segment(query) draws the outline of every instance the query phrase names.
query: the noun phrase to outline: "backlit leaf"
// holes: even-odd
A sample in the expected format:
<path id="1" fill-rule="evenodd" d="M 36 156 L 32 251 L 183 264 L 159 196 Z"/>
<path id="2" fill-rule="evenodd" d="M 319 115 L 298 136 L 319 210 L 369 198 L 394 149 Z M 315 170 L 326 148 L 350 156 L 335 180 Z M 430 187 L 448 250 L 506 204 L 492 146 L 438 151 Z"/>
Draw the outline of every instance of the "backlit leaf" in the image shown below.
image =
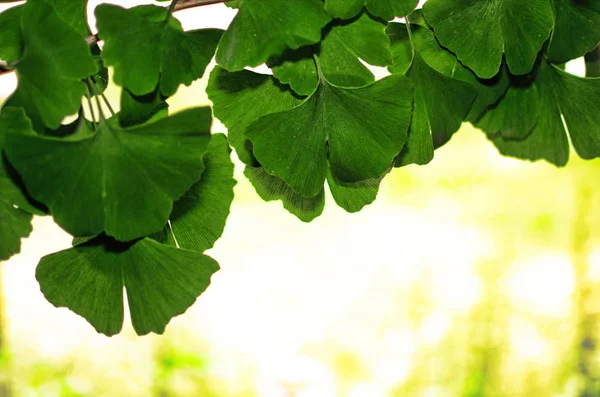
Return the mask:
<path id="1" fill-rule="evenodd" d="M 169 97 L 175 93 L 180 84 L 190 85 L 193 81 L 201 77 L 213 56 L 222 31 L 215 29 L 207 29 L 184 32 L 179 22 L 173 18 L 167 18 L 167 10 L 162 7 L 147 5 L 127 9 L 109 4 L 102 4 L 95 9 L 100 37 L 104 40 L 103 57 L 106 64 L 115 68 L 114 77 L 116 83 L 123 86 L 136 95 L 143 95 L 153 92 L 158 83 L 162 94 Z"/>
<path id="2" fill-rule="evenodd" d="M 56 222 L 74 236 L 94 236 L 104 232 L 122 241 L 132 240 L 161 230 L 167 222 L 174 201 L 183 195 L 200 177 L 204 167 L 203 156 L 210 139 L 211 114 L 209 108 L 194 108 L 146 125 L 124 129 L 118 126 L 116 118 L 100 123 L 96 132 L 89 136 L 76 135 L 65 138 L 58 138 L 35 135 L 32 131 L 10 134 L 6 138 L 6 151 L 9 159 L 22 177 L 27 188 L 33 197 L 48 206 Z"/>
<path id="3" fill-rule="evenodd" d="M 185 312 L 209 285 L 212 274 L 219 270 L 219 266 L 213 259 L 198 252 L 180 249 L 146 238 L 134 243 L 120 243 L 102 236 L 74 247 L 42 258 L 36 272 L 36 277 L 47 300 L 57 307 L 66 307 L 83 317 L 100 333 L 110 336 L 117 334 L 122 328 L 124 315 L 123 298 L 123 288 L 125 288 L 134 329 L 139 336 L 153 332 L 161 335 L 172 318 Z"/>

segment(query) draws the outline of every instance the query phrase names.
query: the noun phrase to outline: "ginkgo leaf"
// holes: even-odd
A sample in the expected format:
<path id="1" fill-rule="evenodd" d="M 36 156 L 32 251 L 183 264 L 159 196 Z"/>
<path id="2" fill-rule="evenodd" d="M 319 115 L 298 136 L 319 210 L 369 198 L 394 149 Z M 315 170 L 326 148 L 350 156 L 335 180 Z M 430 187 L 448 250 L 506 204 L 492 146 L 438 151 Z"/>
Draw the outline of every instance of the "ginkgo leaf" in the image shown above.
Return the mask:
<path id="1" fill-rule="evenodd" d="M 328 168 L 327 181 L 330 191 L 335 202 L 342 208 L 351 213 L 358 212 L 368 205 L 374 202 L 378 193 L 380 184 L 384 177 L 391 169 L 391 167 L 379 177 L 368 179 L 356 182 L 344 182 L 337 179 L 331 171 L 331 168 Z"/>
<path id="2" fill-rule="evenodd" d="M 144 95 L 152 92 L 159 83 L 162 95 L 170 96 L 175 93 L 180 84 L 190 85 L 193 81 L 201 77 L 213 55 L 223 31 L 216 29 L 207 29 L 184 32 L 178 20 L 168 16 L 166 8 L 149 5 L 145 5 L 126 9 L 116 5 L 102 4 L 97 7 L 95 12 L 100 36 L 104 41 L 103 58 L 106 64 L 114 67 L 114 79 L 116 83 L 126 88 L 136 95 Z"/>
<path id="3" fill-rule="evenodd" d="M 414 32 L 412 36 L 414 41 L 414 54 L 410 68 L 406 71 L 406 75 L 414 85 L 414 107 L 407 143 L 396 163 L 397 167 L 409 164 L 426 164 L 432 160 L 434 149 L 439 147 L 448 142 L 454 133 L 458 130 L 468 114 L 477 96 L 477 92 L 471 84 L 449 77 L 456 69 L 462 67 L 451 54 L 443 51 L 435 43 L 435 39 L 428 29 L 417 25 L 411 25 Z M 399 62 L 390 68 L 390 72 L 405 71 L 407 67 L 401 64 L 406 62 L 406 47 L 411 47 L 409 35 L 401 33 L 407 29 L 405 24 L 389 23 L 388 32 L 392 40 L 393 53 L 400 56 Z"/>
<path id="4" fill-rule="evenodd" d="M 291 7 L 288 0 L 240 0 L 238 12 L 234 19 L 220 41 L 216 56 L 217 63 L 226 69 L 232 71 L 240 70 L 247 66 L 257 66 L 266 62 L 272 57 L 280 55 L 286 49 L 297 49 L 304 46 L 318 43 L 321 38 L 321 30 L 331 20 L 325 12 L 323 2 L 319 0 L 295 0 Z"/>
<path id="5" fill-rule="evenodd" d="M 172 212 L 170 216 L 170 224 L 163 233 L 161 241 L 186 249 L 201 252 L 211 248 L 222 234 L 224 230 L 234 196 L 233 190 L 236 182 L 233 176 L 234 166 L 230 158 L 230 150 L 225 135 L 217 134 L 212 136 L 205 158 L 205 169 L 200 180 L 196 183 L 178 200 L 174 203 Z"/>
<path id="6" fill-rule="evenodd" d="M 441 44 L 457 55 L 459 60 L 474 71 L 480 78 L 491 78 L 497 74 L 501 66 L 503 55 L 512 74 L 525 74 L 531 71 L 539 51 L 550 34 L 554 24 L 554 16 L 551 0 L 530 0 L 525 7 L 521 0 L 429 0 L 424 5 L 423 10 L 428 23 L 433 27 L 435 35 Z"/>
<path id="7" fill-rule="evenodd" d="M 91 34 L 88 23 L 87 10 L 88 0 L 46 0 L 54 9 L 61 18 L 83 37 L 86 37 Z"/>
<path id="8" fill-rule="evenodd" d="M 586 73 L 586 77 L 600 77 L 600 43 L 596 49 L 585 55 Z"/>
<path id="9" fill-rule="evenodd" d="M 492 131 L 486 131 L 500 151 L 505 155 L 532 160 L 545 159 L 556 165 L 561 166 L 567 164 L 569 153 L 569 143 L 561 116 L 563 117 L 573 146 L 581 158 L 590 159 L 600 156 L 600 114 L 595 109 L 600 100 L 600 78 L 582 78 L 571 75 L 557 67 L 542 60 L 534 81 L 529 85 L 511 86 L 509 92 L 495 108 L 489 110 L 489 113 L 499 112 L 496 116 L 484 116 L 483 121 L 488 117 L 493 117 L 495 121 Z M 522 131 L 534 125 L 524 139 L 509 139 L 505 131 L 518 128 Z M 534 124 L 529 113 L 533 107 L 539 108 L 539 116 Z M 512 109 L 516 114 L 507 115 L 507 109 Z M 484 122 L 480 127 L 489 128 Z M 524 91 L 517 94 L 511 91 Z M 513 103 L 504 104 L 505 100 Z M 525 97 L 527 105 L 523 104 Z M 501 131 L 495 135 L 494 131 Z"/>
<path id="10" fill-rule="evenodd" d="M 228 128 L 228 138 L 230 143 L 235 149 L 240 160 L 249 165 L 259 166 L 252 153 L 252 147 L 245 134 L 247 128 L 249 124 L 264 115 L 290 109 L 302 103 L 301 99 L 271 76 L 256 73 L 249 71 L 230 72 L 217 66 L 211 73 L 206 92 L 213 103 L 213 114 Z"/>
<path id="11" fill-rule="evenodd" d="M 401 17 L 410 14 L 417 4 L 419 0 L 326 0 L 326 10 L 329 15 L 335 18 L 346 19 L 352 18 L 358 14 L 365 5 L 370 13 L 385 20 L 391 20 L 395 17 Z"/>
<path id="12" fill-rule="evenodd" d="M 552 0 L 554 6 L 556 18 L 548 50 L 546 55 L 549 60 L 554 63 L 564 63 L 568 61 L 582 56 L 597 46 L 600 41 L 600 1 Z"/>
<path id="13" fill-rule="evenodd" d="M 121 93 L 120 104 L 120 110 L 118 114 L 119 122 L 121 126 L 126 127 L 145 123 L 154 116 L 161 112 L 167 113 L 168 109 L 168 105 L 163 96 L 161 95 L 158 86 L 156 89 L 151 93 L 140 96 L 136 96 L 126 89 L 123 89 Z"/>
<path id="14" fill-rule="evenodd" d="M 346 182 L 353 182 L 380 177 L 390 165 L 406 141 L 412 106 L 412 86 L 404 76 L 390 76 L 371 85 L 360 88 L 340 88 L 323 79 L 316 91 L 301 104 L 289 110 L 264 116 L 248 126 L 246 134 L 253 144 L 253 152 L 256 158 L 269 174 L 280 177 L 296 192 L 305 197 L 313 197 L 319 194 L 325 181 L 328 161 L 336 178 Z"/>
<path id="15" fill-rule="evenodd" d="M 22 54 L 24 45 L 20 25 L 23 8 L 23 4 L 9 9 L 0 14 L 0 32 L 2 32 L 2 40 L 0 40 L 0 58 L 6 62 L 11 63 L 19 60 Z"/>
<path id="16" fill-rule="evenodd" d="M 146 238 L 134 243 L 119 243 L 107 237 L 101 236 L 69 249 L 43 257 L 37 268 L 36 277 L 47 300 L 57 307 L 66 307 L 83 317 L 100 333 L 111 336 L 121 332 L 124 317 L 123 292 L 125 287 L 133 327 L 139 336 L 152 332 L 162 334 L 172 318 L 185 312 L 209 285 L 212 274 L 219 270 L 218 264 L 213 259 L 198 252 L 180 249 Z"/>
<path id="17" fill-rule="evenodd" d="M 6 260 L 15 254 L 19 253 L 21 249 L 21 238 L 28 237 L 32 230 L 31 222 L 32 215 L 16 207 L 9 201 L 5 199 L 3 192 L 0 192 L 0 261 Z"/>
<path id="18" fill-rule="evenodd" d="M 523 83 L 509 88 L 506 94 L 495 107 L 487 111 L 484 115 L 475 125 L 494 136 L 500 134 L 503 138 L 514 139 L 524 139 L 529 135 L 537 123 L 540 116 L 540 108 L 539 93 L 536 85 Z"/>
<path id="19" fill-rule="evenodd" d="M 5 135 L 29 129 L 30 125 L 25 117 L 23 117 L 23 110 L 14 108 L 5 108 L 0 114 L 0 194 L 4 201 L 26 212 L 37 215 L 42 215 L 46 212 L 42 205 L 36 202 L 30 197 L 25 188 L 20 177 L 6 158 L 3 152 L 5 139 Z"/>
<path id="20" fill-rule="evenodd" d="M 390 52 L 390 41 L 385 31 L 386 25 L 367 14 L 363 13 L 359 17 L 346 21 L 336 20 L 327 27 L 325 35 L 318 47 L 306 47 L 296 51 L 289 51 L 272 64 L 273 75 L 283 83 L 288 84 L 300 95 L 311 95 L 317 87 L 319 79 L 314 59 L 317 55 L 322 74 L 331 83 L 341 87 L 360 87 L 374 82 L 375 78 L 369 68 L 363 64 L 361 60 L 373 66 L 389 66 L 392 62 L 392 56 Z"/>
<path id="21" fill-rule="evenodd" d="M 262 199 L 266 201 L 281 200 L 283 207 L 303 222 L 310 222 L 322 214 L 325 204 L 325 192 L 324 188 L 315 197 L 304 197 L 298 194 L 281 179 L 275 176 L 270 175 L 261 167 L 255 167 L 247 166 L 244 172 Z M 339 181 L 333 175 L 329 166 L 327 172 L 327 182 L 334 201 L 342 208 L 351 213 L 358 212 L 367 205 L 371 204 L 376 199 L 380 183 L 387 172 L 379 178 L 366 180 L 352 183 Z"/>
<path id="22" fill-rule="evenodd" d="M 56 10 L 45 0 L 30 0 L 24 6 L 21 18 L 21 24 L 24 47 L 24 55 L 16 67 L 19 83 L 17 89 L 11 98 L 12 104 L 23 107 L 28 115 L 37 118 L 48 128 L 58 128 L 65 116 L 76 113 L 81 106 L 81 98 L 87 89 L 81 80 L 97 72 L 97 66 L 83 37 L 59 16 Z"/>
<path id="23" fill-rule="evenodd" d="M 96 132 L 90 136 L 70 136 L 66 138 L 58 138 L 35 135 L 31 130 L 6 136 L 6 152 L 10 161 L 21 175 L 28 190 L 33 197 L 48 206 L 56 222 L 74 236 L 94 236 L 103 232 L 124 242 L 154 233 L 162 229 L 167 221 L 174 201 L 183 195 L 200 177 L 204 167 L 203 156 L 210 139 L 211 114 L 209 108 L 194 108 L 155 122 L 125 129 L 119 127 L 116 118 L 100 122 Z"/>
<path id="24" fill-rule="evenodd" d="M 282 201 L 284 208 L 303 222 L 310 222 L 322 214 L 325 204 L 324 188 L 315 197 L 304 197 L 298 194 L 281 179 L 275 176 L 270 175 L 261 167 L 257 167 L 247 166 L 244 172 L 245 176 L 249 179 L 259 196 L 265 201 L 271 201 L 278 200 Z"/>

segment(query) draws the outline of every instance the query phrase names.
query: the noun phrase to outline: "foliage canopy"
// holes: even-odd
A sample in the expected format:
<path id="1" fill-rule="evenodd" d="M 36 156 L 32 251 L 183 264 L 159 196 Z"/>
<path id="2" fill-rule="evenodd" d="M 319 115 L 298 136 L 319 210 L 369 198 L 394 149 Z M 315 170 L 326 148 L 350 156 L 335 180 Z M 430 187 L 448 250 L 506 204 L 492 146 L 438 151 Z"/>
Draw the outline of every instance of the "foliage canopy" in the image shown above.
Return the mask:
<path id="1" fill-rule="evenodd" d="M 567 164 L 571 142 L 578 155 L 587 160 L 600 156 L 600 89 L 598 45 L 600 41 L 600 0 L 530 0 L 525 8 L 520 0 L 430 0 L 419 10 L 416 0 L 248 0 L 229 2 L 238 11 L 227 31 L 215 29 L 183 30 L 175 12 L 212 2 L 204 0 L 174 0 L 163 7 L 147 5 L 128 8 L 104 3 L 96 7 L 97 35 L 87 26 L 87 0 L 29 0 L 0 14 L 0 53 L 4 72 L 15 70 L 19 85 L 0 111 L 0 261 L 20 251 L 20 240 L 30 234 L 32 215 L 48 215 L 74 237 L 73 247 L 41 259 L 36 275 L 44 296 L 55 306 L 63 306 L 84 317 L 99 332 L 111 336 L 121 331 L 124 316 L 123 293 L 124 288 L 136 333 L 162 333 L 171 318 L 184 312 L 210 284 L 211 275 L 220 268 L 215 260 L 204 254 L 222 234 L 233 198 L 234 179 L 230 145 L 246 167 L 244 173 L 264 200 L 281 200 L 285 209 L 307 223 L 324 211 L 326 185 L 337 205 L 352 213 L 375 201 L 381 180 L 395 167 L 430 163 L 436 149 L 447 143 L 465 120 L 480 128 L 502 154 L 532 161 L 544 159 L 558 166 Z M 210 73 L 207 92 L 214 105 L 169 114 L 166 100 L 180 88 L 202 77 L 214 56 L 218 65 Z M 108 81 L 109 66 L 114 82 L 123 89 L 117 113 L 103 94 Z M 588 77 L 576 77 L 564 71 L 564 63 L 588 55 Z M 228 127 L 228 136 L 210 133 L 213 114 Z M 391 75 L 377 80 L 368 65 L 386 68 Z M 273 74 L 260 74 L 248 69 L 265 63 Z M 74 122 L 63 121 L 76 113 Z"/>

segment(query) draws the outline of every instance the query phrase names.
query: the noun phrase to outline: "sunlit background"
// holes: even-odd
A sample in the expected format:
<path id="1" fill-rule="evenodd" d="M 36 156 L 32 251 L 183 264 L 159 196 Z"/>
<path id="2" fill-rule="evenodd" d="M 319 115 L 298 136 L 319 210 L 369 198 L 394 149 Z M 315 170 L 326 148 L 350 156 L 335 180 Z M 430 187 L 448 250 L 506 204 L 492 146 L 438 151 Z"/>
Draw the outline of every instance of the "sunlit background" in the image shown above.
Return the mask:
<path id="1" fill-rule="evenodd" d="M 541 162 L 534 164 L 501 157 L 481 132 L 466 123 L 448 145 L 436 152 L 436 159 L 426 167 L 411 166 L 395 170 L 384 180 L 377 202 L 353 216 L 336 207 L 330 197 L 323 216 L 306 225 L 284 211 L 280 202 L 263 203 L 242 173 L 243 168 L 236 157 L 236 196 L 223 238 L 209 254 L 219 261 L 222 269 L 214 277 L 210 288 L 186 314 L 173 320 L 164 336 L 137 337 L 127 322 L 121 335 L 109 339 L 97 334 L 83 319 L 65 309 L 56 309 L 43 298 L 33 273 L 41 256 L 69 247 L 71 239 L 48 218 L 35 218 L 33 235 L 23 243 L 22 254 L 1 265 L 0 326 L 0 397 L 198 397 L 374 397 L 395 396 L 450 397 L 519 396 L 600 396 L 600 362 L 597 350 L 600 279 L 600 162 L 574 159 L 563 170 Z M 177 13 L 185 28 L 226 27 L 236 11 L 219 4 Z M 205 79 L 179 91 L 170 101 L 172 111 L 196 104 L 208 104 Z M 0 98 L 5 98 L 16 87 L 15 75 L 0 76 Z M 568 71 L 583 75 L 581 60 L 568 64 Z M 118 107 L 118 87 L 107 90 L 114 107 Z M 131 6 L 148 1 L 118 1 Z M 226 132 L 216 121 L 214 132 Z"/>

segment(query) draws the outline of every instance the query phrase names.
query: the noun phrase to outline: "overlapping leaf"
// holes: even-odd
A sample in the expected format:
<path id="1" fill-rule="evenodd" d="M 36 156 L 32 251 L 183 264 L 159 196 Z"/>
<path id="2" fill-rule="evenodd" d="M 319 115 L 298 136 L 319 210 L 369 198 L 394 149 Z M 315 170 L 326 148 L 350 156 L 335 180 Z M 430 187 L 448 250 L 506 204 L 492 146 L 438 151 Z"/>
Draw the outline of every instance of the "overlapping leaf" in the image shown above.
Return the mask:
<path id="1" fill-rule="evenodd" d="M 554 15 L 551 0 L 529 0 L 525 7 L 521 0 L 428 0 L 423 8 L 428 23 L 433 27 L 436 37 L 442 45 L 457 55 L 458 59 L 474 71 L 480 78 L 491 78 L 497 74 L 501 66 L 503 55 L 511 72 L 515 74 L 526 74 L 532 70 L 537 54 L 550 34 L 554 23 Z"/>
<path id="2" fill-rule="evenodd" d="M 19 81 L 19 86 L 11 98 L 10 105 L 23 107 L 28 115 L 49 128 L 57 128 L 65 116 L 76 113 L 80 106 L 82 96 L 87 89 L 81 80 L 97 72 L 98 68 L 84 39 L 73 27 L 67 24 L 47 0 L 31 0 L 26 3 L 22 11 L 21 20 L 22 35 L 25 51 L 23 56 L 16 67 Z"/>
<path id="3" fill-rule="evenodd" d="M 225 135 L 217 134 L 212 136 L 210 145 L 205 156 L 205 169 L 200 180 L 195 184 L 178 200 L 174 203 L 169 226 L 164 232 L 159 241 L 185 249 L 202 252 L 213 247 L 218 238 L 222 235 L 234 196 L 233 189 L 236 183 L 233 177 L 234 166 L 230 158 L 230 150 Z"/>
<path id="4" fill-rule="evenodd" d="M 2 33 L 2 40 L 0 40 L 0 59 L 4 60 L 5 62 L 10 63 L 17 61 L 22 55 L 24 45 L 20 25 L 22 12 L 24 7 L 22 5 L 13 7 L 1 13 L 0 14 L 0 30 Z"/>
<path id="5" fill-rule="evenodd" d="M 597 46 L 600 41 L 600 2 L 592 0 L 552 0 L 556 14 L 555 24 L 547 54 L 547 58 L 554 63 L 563 63 L 582 56 Z"/>
<path id="6" fill-rule="evenodd" d="M 333 84 L 343 87 L 360 87 L 374 82 L 375 78 L 372 73 L 360 60 L 375 66 L 389 66 L 392 62 L 392 57 L 390 51 L 390 41 L 385 32 L 385 24 L 372 18 L 366 12 L 351 20 L 345 21 L 336 20 L 327 27 L 325 35 L 319 46 L 305 47 L 296 51 L 289 51 L 271 64 L 274 76 L 284 84 L 288 84 L 300 95 L 311 95 L 317 87 L 319 80 L 314 57 L 318 57 L 320 69 L 324 77 Z"/>
<path id="7" fill-rule="evenodd" d="M 210 139 L 211 114 L 209 108 L 194 108 L 155 122 L 124 129 L 118 126 L 116 118 L 101 122 L 93 135 L 85 136 L 77 134 L 62 139 L 35 135 L 31 130 L 6 136 L 6 151 L 9 159 L 22 177 L 26 186 L 33 197 L 48 206 L 57 223 L 75 236 L 94 236 L 103 232 L 122 241 L 132 240 L 161 230 L 166 223 L 174 201 L 183 195 L 200 177 L 204 167 L 202 158 Z"/>
<path id="8" fill-rule="evenodd" d="M 335 86 L 322 79 L 317 90 L 301 104 L 289 110 L 264 116 L 249 125 L 246 133 L 253 145 L 253 154 L 268 173 L 279 177 L 303 197 L 315 197 L 321 190 L 326 178 L 328 162 L 336 179 L 348 182 L 356 182 L 381 176 L 390 165 L 405 143 L 412 105 L 412 88 L 408 80 L 401 76 L 391 76 L 363 88 L 346 89 Z"/>
<path id="9" fill-rule="evenodd" d="M 571 141 L 577 153 L 584 159 L 600 157 L 600 114 L 597 110 L 597 105 L 600 101 L 600 78 L 582 78 L 571 75 L 543 60 L 530 84 L 512 85 L 504 99 L 484 117 L 479 125 L 485 130 L 501 152 L 505 155 L 532 160 L 544 159 L 558 166 L 566 164 L 569 154 L 569 142 L 560 116 L 564 117 Z"/>
<path id="10" fill-rule="evenodd" d="M 414 163 L 425 164 L 432 160 L 434 149 L 445 144 L 458 129 L 469 113 L 478 93 L 471 84 L 452 78 L 455 72 L 462 67 L 452 55 L 440 48 L 430 30 L 425 27 L 413 24 L 412 44 L 405 24 L 389 23 L 388 32 L 392 41 L 392 49 L 394 56 L 394 66 L 389 70 L 393 73 L 405 73 L 415 86 L 414 106 L 407 144 L 397 160 L 398 166 Z"/>
<path id="11" fill-rule="evenodd" d="M 326 10 L 329 15 L 335 18 L 346 19 L 352 18 L 359 14 L 365 5 L 371 14 L 386 20 L 391 20 L 395 17 L 400 17 L 408 15 L 416 6 L 419 0 L 326 0 Z"/>
<path id="12" fill-rule="evenodd" d="M 209 285 L 212 274 L 219 270 L 217 262 L 201 253 L 161 244 L 147 237 L 135 243 L 119 243 L 103 235 L 77 246 L 42 258 L 36 272 L 36 277 L 47 300 L 57 307 L 66 307 L 85 318 L 98 332 L 110 336 L 117 334 L 122 328 L 124 315 L 123 300 L 123 288 L 125 288 L 134 329 L 140 336 L 151 332 L 162 334 L 172 318 L 185 312 Z"/>
<path id="13" fill-rule="evenodd" d="M 258 66 L 273 57 L 281 54 L 286 49 L 297 49 L 304 46 L 318 43 L 321 38 L 321 30 L 331 20 L 325 12 L 323 2 L 319 0 L 295 0 L 292 7 L 288 0 L 240 0 L 238 13 L 220 41 L 216 56 L 218 64 L 231 71 L 240 70 L 247 66 Z"/>
<path id="14" fill-rule="evenodd" d="M 20 251 L 21 243 L 21 239 L 28 236 L 32 230 L 31 222 L 32 218 L 32 214 L 42 214 L 43 212 L 39 206 L 31 199 L 25 191 L 20 181 L 19 177 L 3 155 L 2 150 L 4 146 L 4 137 L 6 133 L 9 133 L 12 125 L 11 120 L 17 109 L 5 109 L 0 117 L 0 242 L 0 261 L 5 260 L 9 258 Z M 22 109 L 17 111 L 22 113 Z"/>
<path id="15" fill-rule="evenodd" d="M 217 66 L 211 74 L 206 91 L 210 99 L 214 103 L 213 109 L 214 115 L 227 126 L 229 142 L 235 149 L 240 160 L 249 165 L 258 165 L 252 153 L 251 145 L 246 136 L 245 132 L 249 124 L 263 115 L 289 109 L 300 104 L 302 100 L 291 92 L 284 86 L 270 76 L 247 71 L 231 72 Z"/>
<path id="16" fill-rule="evenodd" d="M 325 197 L 322 184 L 316 195 L 305 197 L 295 191 L 279 177 L 268 174 L 258 161 L 253 157 L 252 146 L 248 143 L 245 132 L 249 124 L 263 115 L 272 114 L 296 107 L 302 103 L 289 89 L 278 84 L 273 77 L 246 71 L 232 73 L 218 68 L 211 75 L 207 91 L 214 104 L 215 115 L 228 127 L 230 141 L 248 164 L 245 173 L 261 197 L 266 201 L 281 200 L 285 208 L 303 221 L 308 222 L 321 214 L 324 207 Z M 336 202 L 348 211 L 354 212 L 372 202 L 376 196 L 380 179 L 363 181 L 356 183 L 338 182 L 328 170 L 328 184 Z M 243 106 L 251 97 L 252 107 Z"/>
<path id="17" fill-rule="evenodd" d="M 117 84 L 123 86 L 136 95 L 143 95 L 153 92 L 158 83 L 163 96 L 170 96 L 175 93 L 180 84 L 188 85 L 202 76 L 213 55 L 222 32 L 217 29 L 207 29 L 184 32 L 177 20 L 169 16 L 165 8 L 150 5 L 140 6 L 129 9 L 103 3 L 95 9 L 100 37 L 104 40 L 103 58 L 106 64 L 114 67 L 114 79 Z"/>

